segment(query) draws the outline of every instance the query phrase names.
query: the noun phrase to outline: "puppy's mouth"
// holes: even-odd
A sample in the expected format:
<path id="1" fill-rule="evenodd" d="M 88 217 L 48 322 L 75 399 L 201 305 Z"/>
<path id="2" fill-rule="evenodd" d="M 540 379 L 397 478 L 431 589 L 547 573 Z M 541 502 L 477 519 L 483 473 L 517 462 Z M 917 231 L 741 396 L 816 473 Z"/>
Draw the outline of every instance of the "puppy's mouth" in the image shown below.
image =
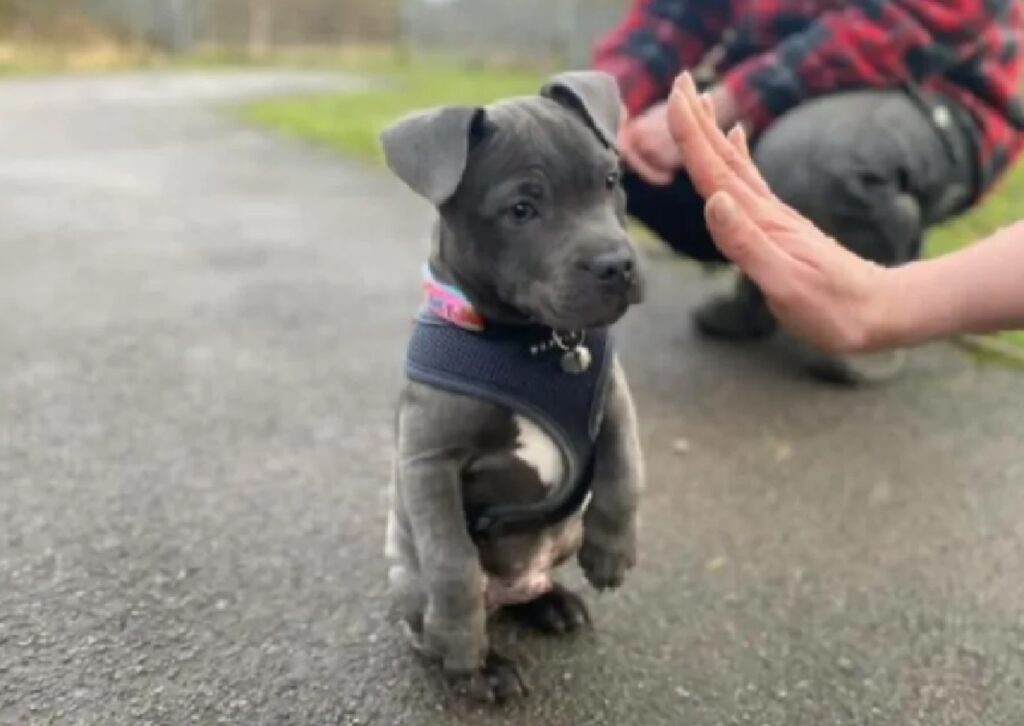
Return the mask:
<path id="1" fill-rule="evenodd" d="M 641 303 L 644 295 L 642 283 L 638 280 L 623 290 L 613 294 L 606 291 L 596 291 L 592 289 L 573 289 L 557 290 L 540 298 L 538 303 L 530 312 L 530 317 L 535 323 L 558 330 L 582 330 L 609 326 L 619 321 L 632 306 Z"/>

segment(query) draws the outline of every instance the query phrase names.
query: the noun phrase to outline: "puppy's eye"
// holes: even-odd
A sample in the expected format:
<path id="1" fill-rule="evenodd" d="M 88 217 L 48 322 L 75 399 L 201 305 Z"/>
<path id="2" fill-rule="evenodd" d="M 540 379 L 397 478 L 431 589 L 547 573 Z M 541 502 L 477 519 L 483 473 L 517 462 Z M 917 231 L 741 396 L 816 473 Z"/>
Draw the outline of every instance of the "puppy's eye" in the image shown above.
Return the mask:
<path id="1" fill-rule="evenodd" d="M 523 224 L 530 221 L 535 218 L 538 214 L 536 207 L 532 203 L 525 201 L 520 201 L 509 208 L 508 215 L 513 222 L 517 224 Z"/>
<path id="2" fill-rule="evenodd" d="M 607 174 L 605 178 L 605 182 L 606 188 L 610 190 L 614 190 L 619 184 L 621 179 L 621 175 L 618 171 L 614 171 Z"/>

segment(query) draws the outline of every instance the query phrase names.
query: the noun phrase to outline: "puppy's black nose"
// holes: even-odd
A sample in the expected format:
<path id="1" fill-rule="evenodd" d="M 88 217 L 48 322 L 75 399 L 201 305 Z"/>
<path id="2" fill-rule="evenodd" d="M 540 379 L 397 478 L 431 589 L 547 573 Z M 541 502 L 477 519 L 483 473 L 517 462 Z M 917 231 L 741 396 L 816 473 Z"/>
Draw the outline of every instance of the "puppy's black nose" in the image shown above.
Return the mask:
<path id="1" fill-rule="evenodd" d="M 635 276 L 635 263 L 632 253 L 628 250 L 618 250 L 599 254 L 582 265 L 599 280 L 605 283 L 631 283 Z"/>

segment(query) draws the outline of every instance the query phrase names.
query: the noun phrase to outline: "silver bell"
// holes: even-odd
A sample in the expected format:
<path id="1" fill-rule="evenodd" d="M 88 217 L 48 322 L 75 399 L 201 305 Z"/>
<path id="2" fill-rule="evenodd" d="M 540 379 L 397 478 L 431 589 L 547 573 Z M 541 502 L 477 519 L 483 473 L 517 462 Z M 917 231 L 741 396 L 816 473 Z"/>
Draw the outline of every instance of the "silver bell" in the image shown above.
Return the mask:
<path id="1" fill-rule="evenodd" d="M 574 375 L 582 374 L 588 370 L 592 361 L 592 357 L 590 351 L 582 345 L 580 345 L 566 352 L 561 356 L 561 368 L 566 373 Z"/>

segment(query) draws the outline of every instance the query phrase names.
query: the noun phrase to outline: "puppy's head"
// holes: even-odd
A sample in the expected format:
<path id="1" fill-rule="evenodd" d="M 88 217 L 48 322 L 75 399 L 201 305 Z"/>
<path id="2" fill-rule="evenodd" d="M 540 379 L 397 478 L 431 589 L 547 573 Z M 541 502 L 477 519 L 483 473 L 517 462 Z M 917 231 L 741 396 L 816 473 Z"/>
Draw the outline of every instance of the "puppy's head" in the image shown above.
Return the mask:
<path id="1" fill-rule="evenodd" d="M 434 254 L 474 302 L 502 311 L 503 316 L 558 329 L 578 329 L 611 324 L 642 297 L 637 256 L 625 229 L 625 197 L 620 182 L 620 162 L 614 146 L 621 105 L 616 83 L 609 75 L 597 72 L 575 72 L 555 76 L 536 96 L 513 99 L 485 107 L 454 106 L 437 109 L 405 118 L 384 131 L 382 143 L 388 165 L 411 188 L 438 207 L 441 218 L 441 242 Z"/>

